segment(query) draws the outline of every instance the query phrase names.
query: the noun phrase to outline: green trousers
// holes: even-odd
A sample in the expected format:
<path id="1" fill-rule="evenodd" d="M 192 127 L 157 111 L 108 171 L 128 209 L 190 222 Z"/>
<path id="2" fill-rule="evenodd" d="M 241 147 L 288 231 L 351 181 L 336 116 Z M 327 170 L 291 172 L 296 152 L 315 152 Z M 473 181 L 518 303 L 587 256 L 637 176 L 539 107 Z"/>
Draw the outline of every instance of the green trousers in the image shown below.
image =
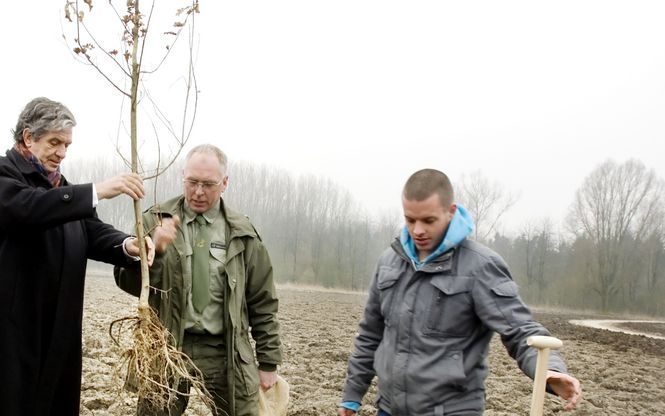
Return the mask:
<path id="1" fill-rule="evenodd" d="M 216 408 L 215 416 L 258 416 L 258 369 L 255 363 L 242 363 L 236 356 L 235 361 L 235 412 L 231 412 L 228 405 L 228 387 L 226 349 L 223 336 L 202 335 L 185 333 L 182 351 L 189 356 L 204 376 L 205 386 L 212 395 Z M 137 416 L 181 416 L 187 407 L 189 400 L 187 396 L 179 395 L 176 401 L 167 409 L 156 409 L 148 407 L 140 398 L 137 409 Z M 183 392 L 189 392 L 190 384 L 183 381 L 177 389 Z"/>

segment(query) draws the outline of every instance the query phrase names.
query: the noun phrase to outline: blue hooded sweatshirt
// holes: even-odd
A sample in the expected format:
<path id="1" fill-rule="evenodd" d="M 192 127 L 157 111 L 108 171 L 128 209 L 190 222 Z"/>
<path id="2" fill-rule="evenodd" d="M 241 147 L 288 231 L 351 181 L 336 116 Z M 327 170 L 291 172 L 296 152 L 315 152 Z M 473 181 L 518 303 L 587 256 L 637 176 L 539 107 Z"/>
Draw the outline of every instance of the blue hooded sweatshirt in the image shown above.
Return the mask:
<path id="1" fill-rule="evenodd" d="M 458 204 L 456 211 L 440 244 L 428 257 L 421 261 L 418 256 L 415 243 L 408 232 L 407 226 L 404 226 L 401 232 L 400 241 L 406 253 L 412 261 L 417 271 L 425 265 L 438 257 L 442 254 L 456 246 L 472 233 L 474 226 L 472 217 L 464 207 Z"/>

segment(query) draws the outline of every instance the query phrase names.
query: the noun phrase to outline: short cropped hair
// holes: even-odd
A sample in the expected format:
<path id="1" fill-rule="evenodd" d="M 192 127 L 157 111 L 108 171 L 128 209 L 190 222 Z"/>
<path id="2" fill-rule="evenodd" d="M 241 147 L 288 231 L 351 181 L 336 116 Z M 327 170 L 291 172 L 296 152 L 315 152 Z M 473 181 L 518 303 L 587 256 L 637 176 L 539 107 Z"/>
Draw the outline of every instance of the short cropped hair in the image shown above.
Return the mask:
<path id="1" fill-rule="evenodd" d="M 440 171 L 433 169 L 422 169 L 412 174 L 405 183 L 403 190 L 403 197 L 407 200 L 423 201 L 432 195 L 437 194 L 443 207 L 446 208 L 452 205 L 454 200 L 454 191 L 451 183 L 447 175 Z"/>
<path id="2" fill-rule="evenodd" d="M 23 140 L 23 131 L 27 128 L 32 136 L 34 141 L 39 141 L 42 136 L 49 132 L 58 132 L 76 126 L 76 121 L 71 111 L 63 104 L 44 97 L 39 97 L 30 101 L 25 107 L 19 116 L 16 127 L 12 132 L 15 142 L 20 144 Z"/>
<path id="3" fill-rule="evenodd" d="M 207 154 L 215 156 L 218 160 L 220 164 L 220 172 L 223 178 L 226 174 L 228 165 L 228 160 L 226 154 L 220 149 L 218 147 L 211 144 L 202 144 L 195 147 L 189 151 L 186 157 L 187 162 L 195 154 Z"/>

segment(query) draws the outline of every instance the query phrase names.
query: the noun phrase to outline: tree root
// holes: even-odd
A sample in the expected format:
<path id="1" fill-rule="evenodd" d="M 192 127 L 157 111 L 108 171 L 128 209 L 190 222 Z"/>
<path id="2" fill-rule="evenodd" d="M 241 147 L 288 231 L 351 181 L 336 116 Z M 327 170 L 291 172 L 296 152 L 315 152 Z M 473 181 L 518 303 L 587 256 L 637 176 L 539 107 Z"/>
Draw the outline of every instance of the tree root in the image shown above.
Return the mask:
<path id="1" fill-rule="evenodd" d="M 173 347 L 173 337 L 160 321 L 153 309 L 149 307 L 145 308 L 139 307 L 138 316 L 121 318 L 112 322 L 109 329 L 110 335 L 115 344 L 123 350 L 121 367 L 127 367 L 127 376 L 126 387 L 136 392 L 145 405 L 151 409 L 158 410 L 168 409 L 170 405 L 174 403 L 178 396 L 198 396 L 214 415 L 218 414 L 211 395 L 204 385 L 203 375 L 188 356 Z M 188 388 L 185 392 L 178 391 L 178 386 L 182 383 L 186 383 L 195 389 L 192 394 Z M 131 345 L 121 342 L 123 338 L 127 339 L 130 335 L 124 336 L 130 330 L 133 341 Z M 114 327 L 118 328 L 114 336 Z"/>

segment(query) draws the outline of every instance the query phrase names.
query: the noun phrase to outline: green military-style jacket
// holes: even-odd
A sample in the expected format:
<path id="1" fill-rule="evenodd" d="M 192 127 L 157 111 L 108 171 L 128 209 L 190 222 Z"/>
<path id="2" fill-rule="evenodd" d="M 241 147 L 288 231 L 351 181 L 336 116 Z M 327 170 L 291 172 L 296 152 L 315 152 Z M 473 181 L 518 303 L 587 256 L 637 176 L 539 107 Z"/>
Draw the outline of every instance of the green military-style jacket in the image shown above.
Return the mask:
<path id="1" fill-rule="evenodd" d="M 219 206 L 226 221 L 226 235 L 227 249 L 225 270 L 219 274 L 226 277 L 225 302 L 227 315 L 223 318 L 229 368 L 229 380 L 233 380 L 235 362 L 239 362 L 249 394 L 258 389 L 258 374 L 249 336 L 249 329 L 256 344 L 256 359 L 262 368 L 271 369 L 280 364 L 282 359 L 277 316 L 278 304 L 273 278 L 273 271 L 267 250 L 255 229 L 246 216 L 226 208 L 222 200 Z M 187 291 L 191 284 L 191 277 L 184 274 L 191 249 L 185 245 L 185 236 L 180 225 L 176 239 L 162 254 L 157 254 L 154 262 L 150 269 L 150 304 L 156 311 L 161 321 L 173 336 L 177 347 L 182 345 L 187 304 Z M 184 219 L 184 197 L 180 196 L 153 206 L 142 215 L 144 228 L 148 234 L 160 223 L 161 218 L 177 216 Z M 135 296 L 140 294 L 140 272 L 138 268 L 116 267 L 114 271 L 116 282 L 121 289 Z"/>

